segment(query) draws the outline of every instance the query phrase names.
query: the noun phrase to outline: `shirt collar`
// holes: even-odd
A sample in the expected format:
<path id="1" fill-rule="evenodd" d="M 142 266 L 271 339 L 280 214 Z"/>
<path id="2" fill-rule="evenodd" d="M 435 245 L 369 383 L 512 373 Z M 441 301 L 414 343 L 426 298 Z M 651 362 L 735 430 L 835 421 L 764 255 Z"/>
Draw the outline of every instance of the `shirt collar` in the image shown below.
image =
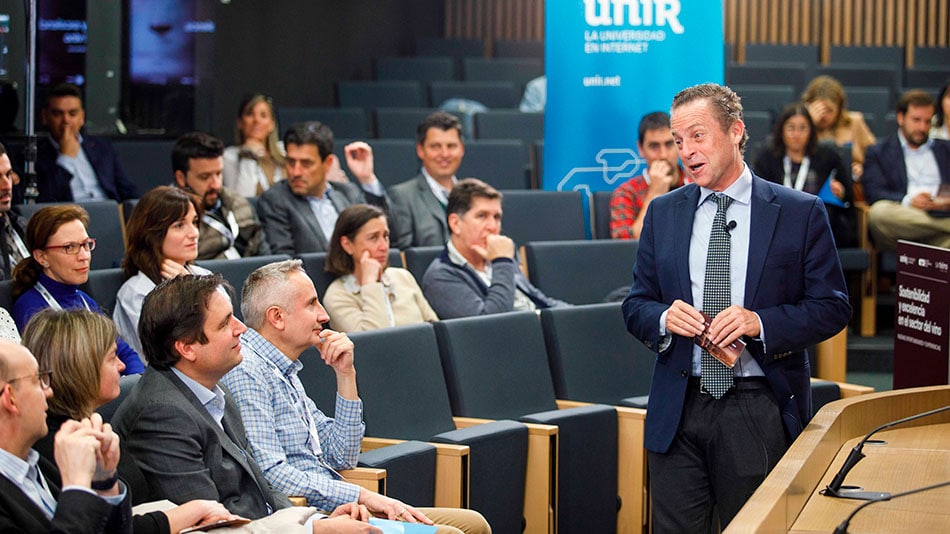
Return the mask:
<path id="1" fill-rule="evenodd" d="M 749 204 L 751 200 L 752 186 L 752 175 L 748 166 L 743 163 L 743 170 L 738 179 L 725 190 L 721 192 L 723 194 L 742 204 Z M 698 205 L 702 205 L 714 191 L 700 186 L 700 195 Z"/>
<path id="2" fill-rule="evenodd" d="M 37 469 L 37 464 L 40 456 L 38 452 L 33 449 L 29 450 L 26 461 L 4 449 L 0 449 L 0 464 L 3 474 L 5 475 L 18 485 L 22 485 L 28 474 L 31 468 Z"/>
<path id="3" fill-rule="evenodd" d="M 209 402 L 218 399 L 223 407 L 224 394 L 220 387 L 216 384 L 213 390 L 210 390 L 175 367 L 171 367 L 171 371 L 191 390 L 203 406 L 207 406 Z"/>
<path id="4" fill-rule="evenodd" d="M 331 181 L 327 179 L 324 191 L 322 196 L 309 195 L 305 196 L 310 202 L 329 201 L 328 193 L 333 189 Z"/>
<path id="5" fill-rule="evenodd" d="M 904 152 L 905 153 L 909 152 L 918 154 L 922 154 L 928 152 L 931 148 L 934 142 L 933 138 L 928 137 L 927 141 L 919 147 L 915 149 L 910 146 L 906 138 L 899 129 L 897 133 L 898 135 L 899 141 Z"/>
<path id="6" fill-rule="evenodd" d="M 293 371 L 299 371 L 302 367 L 301 362 L 292 360 L 285 355 L 273 344 L 254 329 L 248 328 L 246 332 L 242 334 L 241 339 L 242 346 L 249 349 L 253 353 L 276 367 L 281 374 L 288 375 Z"/>
<path id="7" fill-rule="evenodd" d="M 449 193 L 445 188 L 430 175 L 424 166 L 421 167 L 421 172 L 430 188 L 437 197 L 447 202 L 447 198 Z M 458 180 L 457 177 L 453 175 L 451 180 L 454 187 Z"/>

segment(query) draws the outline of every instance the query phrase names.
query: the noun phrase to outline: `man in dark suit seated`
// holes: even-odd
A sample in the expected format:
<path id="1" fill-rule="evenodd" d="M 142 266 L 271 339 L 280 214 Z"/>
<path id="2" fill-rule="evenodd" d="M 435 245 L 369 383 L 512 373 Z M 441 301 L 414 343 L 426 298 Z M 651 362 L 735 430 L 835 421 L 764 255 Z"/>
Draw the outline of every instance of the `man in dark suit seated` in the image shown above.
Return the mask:
<path id="1" fill-rule="evenodd" d="M 369 203 L 386 210 L 388 204 L 385 189 L 375 176 L 372 150 L 367 143 L 355 143 L 347 147 L 347 165 L 361 185 L 328 180 L 328 173 L 337 159 L 333 152 L 334 137 L 330 128 L 318 121 L 293 124 L 284 136 L 286 179 L 275 184 L 258 198 L 257 209 L 273 254 L 295 254 L 326 251 L 339 213 L 352 204 Z"/>
<path id="2" fill-rule="evenodd" d="M 391 193 L 392 205 L 392 238 L 393 246 L 400 249 L 416 246 L 442 246 L 448 241 L 450 234 L 445 218 L 449 194 L 457 181 L 456 173 L 464 155 L 464 144 L 462 138 L 462 126 L 458 118 L 446 112 L 438 111 L 426 117 L 417 127 L 417 155 L 422 163 L 420 174 L 409 180 L 392 187 Z"/>
<path id="3" fill-rule="evenodd" d="M 123 171 L 111 142 L 106 138 L 83 135 L 81 131 L 85 118 L 81 90 L 73 84 L 60 84 L 51 89 L 42 113 L 42 119 L 49 131 L 49 137 L 38 140 L 36 168 L 38 192 L 37 202 L 74 202 L 111 199 L 119 202 L 140 196 L 137 186 Z"/>
<path id="4" fill-rule="evenodd" d="M 657 354 L 645 425 L 655 532 L 714 532 L 726 527 L 812 417 L 809 363 L 804 349 L 834 335 L 847 325 L 851 313 L 846 286 L 823 202 L 815 196 L 769 182 L 751 173 L 742 156 L 748 139 L 739 98 L 731 89 L 715 84 L 703 84 L 682 90 L 673 100 L 671 116 L 672 133 L 685 171 L 693 182 L 652 200 L 641 232 L 633 286 L 622 307 L 627 330 Z"/>
<path id="5" fill-rule="evenodd" d="M 52 394 L 49 371 L 38 369 L 37 361 L 25 347 L 9 341 L 0 341 L 0 436 L 0 530 L 7 532 L 86 532 L 119 533 L 131 531 L 131 507 L 129 494 L 124 484 L 118 481 L 116 471 L 119 458 L 119 438 L 97 414 L 82 421 L 66 421 L 56 435 L 56 466 L 43 459 L 30 447 L 47 433 L 46 416 L 47 400 Z M 62 482 L 62 489 L 48 481 L 58 477 Z"/>
<path id="6" fill-rule="evenodd" d="M 0 262 L 0 280 L 10 280 L 13 269 L 18 261 L 30 254 L 24 240 L 24 234 L 26 223 L 26 219 L 20 215 L 13 205 L 13 197 L 12 190 L 18 178 L 12 167 L 10 159 L 5 147 L 0 143 L 0 254 L 2 258 Z"/>
<path id="7" fill-rule="evenodd" d="M 897 240 L 903 239 L 950 249 L 950 150 L 950 142 L 936 139 L 929 139 L 931 120 L 936 111 L 935 99 L 928 93 L 920 90 L 911 90 L 900 96 L 897 106 L 898 131 L 867 150 L 862 181 L 866 198 L 871 207 L 868 216 L 868 227 L 878 249 L 895 249 Z"/>

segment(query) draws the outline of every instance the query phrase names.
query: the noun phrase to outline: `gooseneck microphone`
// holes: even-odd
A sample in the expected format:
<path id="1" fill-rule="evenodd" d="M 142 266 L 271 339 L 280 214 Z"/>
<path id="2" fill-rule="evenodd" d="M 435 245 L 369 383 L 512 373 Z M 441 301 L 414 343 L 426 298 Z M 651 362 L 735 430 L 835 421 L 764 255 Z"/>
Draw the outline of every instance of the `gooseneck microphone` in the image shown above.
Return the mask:
<path id="1" fill-rule="evenodd" d="M 860 505 L 834 530 L 834 534 L 847 534 L 850 522 L 858 512 L 871 505 L 876 503 L 927 491 L 950 485 L 950 480 L 939 483 L 898 493 L 891 495 L 889 494 L 885 497 L 873 499 Z"/>
<path id="2" fill-rule="evenodd" d="M 888 492 L 869 492 L 859 491 L 863 488 L 852 486 L 843 486 L 844 479 L 853 467 L 865 456 L 862 451 L 864 445 L 875 433 L 888 428 L 950 410 L 950 405 L 907 417 L 881 425 L 870 432 L 854 447 L 842 466 L 833 479 L 820 493 L 825 496 L 863 500 L 885 500 L 891 496 Z"/>

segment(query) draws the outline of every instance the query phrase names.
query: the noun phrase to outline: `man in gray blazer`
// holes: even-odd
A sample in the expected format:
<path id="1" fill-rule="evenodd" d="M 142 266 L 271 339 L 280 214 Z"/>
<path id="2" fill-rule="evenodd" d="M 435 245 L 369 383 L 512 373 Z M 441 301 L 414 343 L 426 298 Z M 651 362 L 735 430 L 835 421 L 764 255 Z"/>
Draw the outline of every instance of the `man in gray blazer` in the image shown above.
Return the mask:
<path id="1" fill-rule="evenodd" d="M 330 128 L 318 121 L 293 124 L 284 136 L 286 179 L 275 184 L 258 198 L 257 210 L 273 254 L 295 254 L 326 251 L 339 213 L 351 204 L 369 203 L 386 210 L 388 205 L 385 189 L 375 176 L 372 150 L 367 143 L 354 143 L 347 147 L 347 160 L 349 171 L 356 176 L 360 185 L 327 181 L 327 174 L 336 159 L 333 150 L 334 137 Z"/>
<path id="2" fill-rule="evenodd" d="M 438 111 L 426 117 L 417 127 L 417 155 L 422 163 L 421 173 L 416 177 L 392 187 L 391 194 L 392 206 L 391 237 L 393 246 L 402 249 L 414 246 L 443 246 L 448 240 L 450 235 L 446 220 L 446 207 L 449 194 L 457 181 L 456 173 L 464 155 L 464 144 L 462 138 L 462 127 L 458 118 L 446 112 Z"/>
<path id="3" fill-rule="evenodd" d="M 149 482 L 150 500 L 167 499 L 179 505 L 196 498 L 220 501 L 230 512 L 252 519 L 260 518 L 291 504 L 285 496 L 271 489 L 250 452 L 239 409 L 227 390 L 218 385 L 219 379 L 242 361 L 240 336 L 247 328 L 233 316 L 228 285 L 219 274 L 203 276 L 180 276 L 162 283 L 145 298 L 139 329 L 144 352 L 150 365 L 134 390 L 118 409 L 111 421 Z"/>

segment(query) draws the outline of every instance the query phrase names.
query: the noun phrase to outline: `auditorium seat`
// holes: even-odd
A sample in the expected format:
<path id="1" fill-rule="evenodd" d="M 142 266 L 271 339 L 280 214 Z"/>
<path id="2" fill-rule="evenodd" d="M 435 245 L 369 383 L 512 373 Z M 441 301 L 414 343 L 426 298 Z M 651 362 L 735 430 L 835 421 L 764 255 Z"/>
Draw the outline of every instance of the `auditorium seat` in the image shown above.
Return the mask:
<path id="1" fill-rule="evenodd" d="M 524 245 L 529 281 L 547 295 L 576 305 L 602 303 L 609 294 L 621 289 L 629 289 L 633 281 L 633 268 L 636 260 L 638 240 L 581 240 L 577 241 L 561 241 L 529 242 Z"/>
<path id="2" fill-rule="evenodd" d="M 592 228 L 594 229 L 594 239 L 611 239 L 610 226 L 610 200 L 614 191 L 595 191 L 591 196 L 591 212 L 593 220 Z"/>
<path id="3" fill-rule="evenodd" d="M 472 141 L 465 143 L 465 155 L 456 174 L 461 178 L 468 177 L 476 177 L 488 183 L 497 189 L 521 189 L 526 190 L 530 188 L 530 172 L 529 157 L 524 144 L 520 139 L 494 139 Z"/>
<path id="4" fill-rule="evenodd" d="M 615 405 L 643 403 L 635 397 L 646 397 L 649 392 L 656 355 L 626 331 L 619 303 L 613 303 L 542 310 L 541 317 L 550 368 L 557 398 L 562 400 L 593 402 Z M 645 419 L 644 409 L 618 408 L 619 451 L 618 462 L 618 490 L 624 505 L 619 511 L 618 524 L 620 532 L 639 531 L 643 522 L 642 511 L 646 490 L 646 456 L 642 438 Z"/>
<path id="5" fill-rule="evenodd" d="M 735 84 L 730 87 L 740 96 L 743 111 L 750 111 L 767 112 L 776 116 L 784 106 L 797 100 L 799 96 L 793 85 L 743 85 Z"/>
<path id="6" fill-rule="evenodd" d="M 946 74 L 947 65 L 950 65 L 950 48 L 946 47 L 915 47 L 914 52 L 914 63 L 916 67 L 937 67 L 943 69 Z"/>
<path id="7" fill-rule="evenodd" d="M 403 252 L 406 268 L 412 273 L 418 284 L 421 285 L 423 276 L 426 270 L 429 266 L 442 252 L 446 248 L 440 245 L 438 246 L 433 246 L 411 247 L 404 250 Z"/>
<path id="8" fill-rule="evenodd" d="M 763 140 L 770 135 L 775 117 L 777 114 L 770 111 L 765 111 L 749 110 L 743 109 L 743 120 L 750 137 L 750 143 L 754 140 Z M 754 161 L 754 155 L 750 155 L 745 158 L 749 161 Z"/>
<path id="9" fill-rule="evenodd" d="M 367 441 L 371 442 L 379 438 L 391 440 L 415 439 L 469 448 L 468 462 L 462 468 L 470 478 L 453 481 L 464 484 L 462 506 L 474 508 L 486 516 L 495 532 L 520 532 L 523 517 L 528 431 L 525 425 L 511 421 L 499 421 L 458 429 L 452 415 L 432 324 L 423 323 L 414 325 L 350 334 L 356 349 L 356 364 L 359 376 L 360 396 L 363 402 Z M 317 406 L 334 407 L 336 384 L 334 372 L 320 360 L 313 348 L 303 356 L 304 367 L 298 375 Z M 450 461 L 455 447 L 445 447 L 439 462 Z M 431 501 L 406 501 L 416 505 L 433 505 Z"/>
<path id="10" fill-rule="evenodd" d="M 459 39 L 428 37 L 421 37 L 416 40 L 415 52 L 417 56 L 450 56 L 454 58 L 459 59 L 466 57 L 485 57 L 485 41 L 478 39 Z"/>
<path id="11" fill-rule="evenodd" d="M 79 288 L 89 295 L 100 307 L 107 316 L 111 317 L 115 309 L 118 291 L 127 278 L 122 269 L 116 268 L 104 269 L 90 270 L 87 282 Z"/>
<path id="12" fill-rule="evenodd" d="M 545 44 L 543 40 L 495 40 L 493 43 L 492 55 L 496 58 L 534 58 L 544 60 L 545 52 Z"/>
<path id="13" fill-rule="evenodd" d="M 490 59 L 473 57 L 463 59 L 463 74 L 462 79 L 466 81 L 481 81 L 485 82 L 496 81 L 509 81 L 514 83 L 518 89 L 523 91 L 525 84 L 529 81 L 544 74 L 543 60 L 532 58 L 500 58 Z"/>
<path id="14" fill-rule="evenodd" d="M 930 92 L 936 96 L 936 92 L 947 80 L 950 75 L 947 65 L 939 66 L 920 65 L 912 68 L 908 68 L 905 72 L 904 86 L 908 88 L 934 88 L 935 90 Z"/>
<path id="15" fill-rule="evenodd" d="M 114 200 L 86 201 L 77 203 L 89 213 L 89 224 L 86 230 L 89 236 L 96 239 L 96 249 L 91 253 L 90 270 L 113 268 L 117 267 L 125 255 L 124 222 L 120 214 L 118 204 Z M 63 203 L 39 203 L 18 206 L 23 217 L 28 219 L 34 213 L 45 207 Z"/>
<path id="16" fill-rule="evenodd" d="M 276 255 L 246 257 L 231 259 L 223 259 L 203 260 L 197 261 L 198 265 L 216 273 L 220 273 L 233 286 L 232 304 L 234 308 L 233 312 L 236 318 L 243 321 L 243 314 L 241 308 L 243 285 L 250 273 L 260 267 L 274 262 L 286 260 L 290 257 L 282 254 Z"/>
<path id="17" fill-rule="evenodd" d="M 536 141 L 544 139 L 544 112 L 523 112 L 516 110 L 491 110 L 489 111 L 475 114 L 474 118 L 475 130 L 475 139 L 520 139 L 528 146 Z"/>
<path id="18" fill-rule="evenodd" d="M 285 131 L 296 123 L 311 121 L 318 121 L 328 126 L 333 131 L 334 137 L 364 139 L 370 136 L 369 124 L 366 111 L 361 107 L 283 107 L 277 110 L 281 131 Z"/>
<path id="19" fill-rule="evenodd" d="M 882 87 L 869 87 L 847 86 L 845 90 L 847 97 L 847 109 L 849 110 L 872 114 L 883 119 L 884 115 L 895 108 L 896 100 L 893 89 Z"/>
<path id="20" fill-rule="evenodd" d="M 367 114 L 380 107 L 423 107 L 428 104 L 423 87 L 419 82 L 407 81 L 342 81 L 337 83 L 337 102 L 339 107 L 356 107 L 363 108 Z"/>
<path id="21" fill-rule="evenodd" d="M 120 163 L 126 175 L 136 183 L 141 195 L 158 185 L 168 185 L 173 179 L 171 164 L 171 152 L 175 141 L 171 139 L 123 138 L 113 138 L 113 144 Z"/>
<path id="22" fill-rule="evenodd" d="M 811 73 L 807 64 L 800 62 L 750 62 L 743 64 L 731 63 L 726 66 L 725 78 L 726 84 L 732 87 L 736 85 L 791 85 L 793 93 L 796 98 L 801 94 Z M 777 103 L 779 109 L 787 102 Z"/>
<path id="23" fill-rule="evenodd" d="M 489 108 L 517 108 L 521 97 L 521 90 L 515 83 L 508 81 L 499 81 L 489 82 L 477 81 L 439 82 L 429 82 L 429 93 L 431 105 L 439 108 L 445 101 L 455 98 L 459 98 L 477 101 Z"/>
<path id="24" fill-rule="evenodd" d="M 512 238 L 518 246 L 533 241 L 581 240 L 586 238 L 581 192 L 576 191 L 504 190 L 502 233 Z"/>
<path id="25" fill-rule="evenodd" d="M 830 65 L 847 64 L 881 64 L 892 65 L 899 70 L 904 67 L 904 48 L 896 46 L 860 46 L 830 45 Z"/>
<path id="26" fill-rule="evenodd" d="M 617 482 L 617 411 L 611 406 L 593 405 L 559 409 L 555 395 L 540 323 L 534 312 L 516 312 L 448 320 L 434 323 L 453 412 L 456 416 L 498 419 L 516 418 L 524 422 L 558 426 L 558 454 L 550 460 L 557 466 L 557 532 L 615 532 L 618 505 Z"/>
<path id="27" fill-rule="evenodd" d="M 821 65 L 816 68 L 816 75 L 825 75 L 833 77 L 845 87 L 881 87 L 886 88 L 896 93 L 900 90 L 902 69 L 899 65 L 884 63 L 833 63 L 829 65 Z"/>
<path id="28" fill-rule="evenodd" d="M 745 45 L 745 61 L 757 64 L 765 64 L 774 62 L 785 63 L 804 63 L 806 67 L 806 78 L 810 77 L 811 72 L 819 61 L 819 47 L 815 45 L 806 45 L 751 43 Z"/>
<path id="29" fill-rule="evenodd" d="M 451 57 L 429 56 L 431 57 L 390 57 L 378 58 L 375 63 L 376 80 L 396 80 L 415 81 L 426 83 L 433 81 L 451 81 L 459 79 L 456 72 L 456 61 Z"/>
<path id="30" fill-rule="evenodd" d="M 420 122 L 426 117 L 437 110 L 433 108 L 377 108 L 375 112 L 375 119 L 376 137 L 384 139 L 390 138 L 397 139 L 407 139 L 415 141 L 417 129 Z"/>

